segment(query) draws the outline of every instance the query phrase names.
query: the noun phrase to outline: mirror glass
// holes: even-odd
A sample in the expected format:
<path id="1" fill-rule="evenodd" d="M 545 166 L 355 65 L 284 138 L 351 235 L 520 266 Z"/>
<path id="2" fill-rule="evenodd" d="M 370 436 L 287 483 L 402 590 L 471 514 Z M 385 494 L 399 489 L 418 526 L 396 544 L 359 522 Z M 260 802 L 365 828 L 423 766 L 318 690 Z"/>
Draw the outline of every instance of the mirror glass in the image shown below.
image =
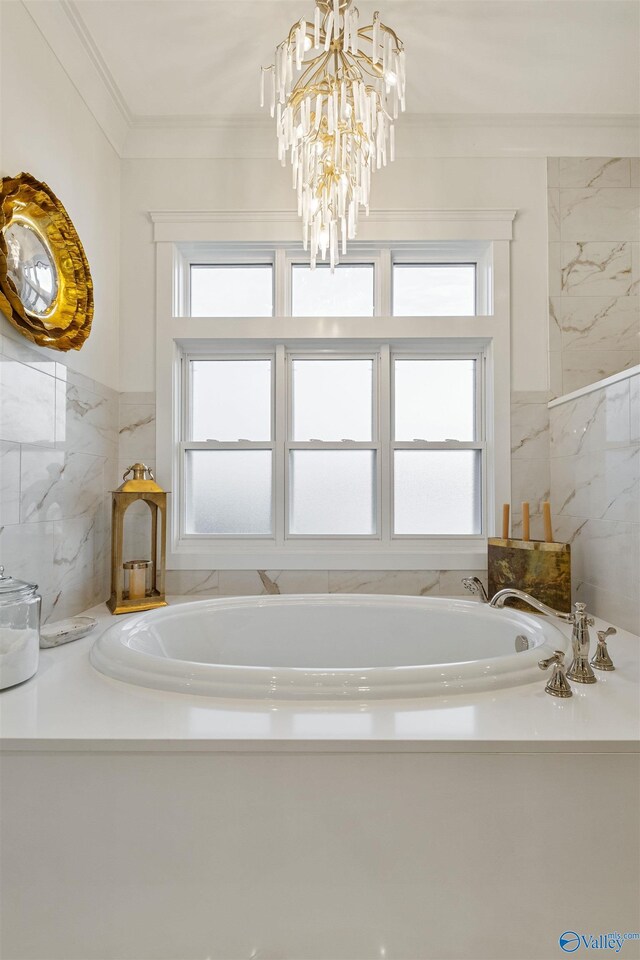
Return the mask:
<path id="1" fill-rule="evenodd" d="M 19 221 L 14 221 L 3 231 L 7 247 L 7 268 L 8 276 L 13 282 L 25 310 L 37 316 L 46 316 L 57 296 L 58 283 L 55 265 L 47 248 L 36 231 L 26 224 Z"/>

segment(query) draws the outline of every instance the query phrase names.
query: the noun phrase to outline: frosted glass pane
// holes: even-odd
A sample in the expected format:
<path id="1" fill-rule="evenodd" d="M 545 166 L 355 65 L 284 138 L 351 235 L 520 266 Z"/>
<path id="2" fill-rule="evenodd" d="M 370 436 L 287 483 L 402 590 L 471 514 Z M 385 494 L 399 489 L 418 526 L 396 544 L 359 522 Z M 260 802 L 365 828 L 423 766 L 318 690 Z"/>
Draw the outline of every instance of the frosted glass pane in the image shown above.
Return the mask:
<path id="1" fill-rule="evenodd" d="M 290 452 L 290 533 L 306 535 L 363 535 L 375 533 L 375 452 L 367 450 L 338 451 L 334 450 L 296 450 Z"/>
<path id="2" fill-rule="evenodd" d="M 238 440 L 263 441 L 271 439 L 271 360 L 199 360 L 191 362 L 192 408 L 191 439 L 197 441 L 216 440 L 229 442 Z"/>
<path id="3" fill-rule="evenodd" d="M 339 265 L 332 274 L 329 266 L 318 266 L 312 271 L 307 265 L 294 265 L 292 271 L 292 316 L 374 316 L 374 268 L 372 264 L 365 265 Z"/>
<path id="4" fill-rule="evenodd" d="M 358 441 L 368 441 L 372 439 L 373 381 L 373 362 L 369 360 L 292 360 L 292 439 L 296 441 L 320 440 L 327 441 L 337 441 L 347 439 Z"/>
<path id="5" fill-rule="evenodd" d="M 404 442 L 418 439 L 433 442 L 452 440 L 471 442 L 475 441 L 475 360 L 396 360 L 394 364 L 395 399 L 395 439 Z"/>
<path id="6" fill-rule="evenodd" d="M 196 317 L 208 316 L 229 317 L 260 317 L 273 315 L 273 267 L 268 264 L 244 266 L 193 265 L 190 271 L 191 293 L 190 315 Z"/>
<path id="7" fill-rule="evenodd" d="M 395 451 L 394 458 L 394 533 L 403 535 L 468 535 L 481 533 L 481 451 L 472 450 L 458 451 Z"/>
<path id="8" fill-rule="evenodd" d="M 395 264 L 393 268 L 393 314 L 397 316 L 475 316 L 475 265 L 451 265 Z"/>
<path id="9" fill-rule="evenodd" d="M 186 533 L 270 535 L 272 529 L 271 508 L 272 466 L 271 451 L 255 450 L 212 451 L 208 450 L 191 450 L 186 453 L 186 490 L 187 504 Z"/>

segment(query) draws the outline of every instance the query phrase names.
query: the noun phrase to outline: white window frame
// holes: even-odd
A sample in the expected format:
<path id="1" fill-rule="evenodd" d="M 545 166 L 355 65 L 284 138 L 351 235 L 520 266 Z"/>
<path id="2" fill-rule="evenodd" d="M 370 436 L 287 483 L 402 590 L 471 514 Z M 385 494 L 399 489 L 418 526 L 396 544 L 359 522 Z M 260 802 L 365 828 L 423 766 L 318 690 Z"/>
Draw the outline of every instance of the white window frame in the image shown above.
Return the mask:
<path id="1" fill-rule="evenodd" d="M 362 248 L 351 244 L 350 261 L 388 263 L 392 257 L 412 257 L 418 262 L 437 262 L 431 251 L 426 256 L 423 244 L 440 244 L 440 262 L 454 262 L 452 250 L 468 250 L 471 242 L 477 245 L 476 297 L 477 313 L 472 317 L 391 317 L 390 270 L 376 270 L 376 315 L 372 318 L 296 318 L 284 315 L 286 307 L 281 293 L 275 297 L 275 317 L 251 318 L 186 317 L 188 300 L 185 267 L 197 256 L 200 262 L 220 262 L 220 243 L 226 242 L 226 263 L 273 260 L 275 272 L 285 272 L 293 261 L 305 262 L 303 256 L 287 252 L 286 244 L 296 242 L 299 225 L 294 214 L 241 213 L 237 224 L 233 213 L 152 213 L 156 249 L 157 473 L 172 490 L 182 489 L 180 446 L 184 404 L 181 370 L 184 354 L 228 351 L 266 353 L 274 349 L 279 363 L 277 345 L 285 343 L 292 349 L 327 349 L 328 333 L 333 350 L 389 342 L 397 352 L 420 346 L 426 354 L 482 353 L 486 431 L 483 464 L 483 537 L 395 537 L 384 543 L 348 538 L 289 539 L 286 543 L 252 538 L 224 543 L 214 537 L 181 538 L 180 514 L 170 496 L 168 551 L 169 569 L 472 569 L 485 563 L 486 533 L 494 528 L 501 503 L 510 499 L 510 452 L 509 419 L 495 412 L 510 408 L 510 316 L 509 247 L 515 210 L 493 211 L 399 211 L 371 217 Z M 280 484 L 276 475 L 274 511 L 285 507 L 278 503 Z M 381 451 L 392 449 L 380 437 Z M 267 245 L 276 246 L 275 255 L 267 253 Z M 372 254 L 376 231 L 380 242 Z M 467 254 L 459 262 L 472 262 Z"/>

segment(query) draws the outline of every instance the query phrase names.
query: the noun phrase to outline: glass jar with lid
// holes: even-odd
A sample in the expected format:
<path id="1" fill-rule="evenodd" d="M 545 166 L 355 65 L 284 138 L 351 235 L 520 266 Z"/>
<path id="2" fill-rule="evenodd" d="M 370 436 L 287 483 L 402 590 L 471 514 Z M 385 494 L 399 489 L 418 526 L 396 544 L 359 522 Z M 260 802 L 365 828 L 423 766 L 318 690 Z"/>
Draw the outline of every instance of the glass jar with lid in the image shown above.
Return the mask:
<path id="1" fill-rule="evenodd" d="M 0 689 L 13 686 L 32 677 L 37 672 L 39 651 L 41 598 L 37 592 L 38 586 L 4 575 L 4 567 L 0 566 Z"/>

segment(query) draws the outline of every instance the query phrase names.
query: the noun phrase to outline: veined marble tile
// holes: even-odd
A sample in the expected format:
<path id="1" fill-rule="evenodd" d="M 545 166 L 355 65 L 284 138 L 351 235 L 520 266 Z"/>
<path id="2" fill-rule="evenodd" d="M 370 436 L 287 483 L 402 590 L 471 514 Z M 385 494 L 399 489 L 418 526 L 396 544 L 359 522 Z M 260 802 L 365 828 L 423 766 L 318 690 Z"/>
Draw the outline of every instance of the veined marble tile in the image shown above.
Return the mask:
<path id="1" fill-rule="evenodd" d="M 25 445 L 22 449 L 21 466 L 21 523 L 48 520 L 60 520 L 94 513 L 104 498 L 103 458 L 55 449 L 40 448 Z"/>
<path id="2" fill-rule="evenodd" d="M 607 350 L 633 350 L 640 351 L 640 298 L 636 296 L 605 298 L 575 297 L 552 298 L 553 312 L 561 331 L 562 350 L 589 348 L 597 348 Z"/>
<path id="3" fill-rule="evenodd" d="M 19 523 L 20 501 L 20 444 L 0 441 L 0 525 Z"/>
<path id="4" fill-rule="evenodd" d="M 288 570 L 284 571 L 266 570 L 220 570 L 218 574 L 219 596 L 266 595 L 313 593 L 328 593 L 328 575 L 326 571 L 300 571 Z"/>
<path id="5" fill-rule="evenodd" d="M 631 186 L 630 177 L 630 158 L 603 158 L 560 158 L 558 184 L 559 188 L 587 188 L 618 187 L 627 188 Z"/>
<path id="6" fill-rule="evenodd" d="M 107 399 L 73 384 L 67 384 L 66 395 L 66 431 L 64 445 L 66 450 L 80 450 L 86 453 L 116 459 L 118 439 L 118 399 Z"/>
<path id="7" fill-rule="evenodd" d="M 549 390 L 525 391 L 511 390 L 511 401 L 512 405 L 525 404 L 547 404 L 550 398 Z"/>
<path id="8" fill-rule="evenodd" d="M 151 404 L 155 406 L 156 402 L 156 395 L 155 391 L 127 391 L 119 393 L 120 404 L 132 405 L 145 404 Z"/>
<path id="9" fill-rule="evenodd" d="M 630 159 L 630 186 L 637 189 L 640 188 L 640 159 L 636 157 Z"/>
<path id="10" fill-rule="evenodd" d="M 630 378 L 629 385 L 630 415 L 630 438 L 631 442 L 640 441 L 640 374 Z"/>
<path id="11" fill-rule="evenodd" d="M 218 596 L 218 571 L 168 570 L 166 574 L 166 594 L 179 596 L 186 595 L 191 595 L 195 597 L 210 596 Z"/>
<path id="12" fill-rule="evenodd" d="M 549 352 L 549 372 L 550 394 L 552 399 L 561 396 L 563 392 L 562 379 L 562 354 L 560 350 L 555 350 Z"/>
<path id="13" fill-rule="evenodd" d="M 64 583 L 64 587 L 56 592 L 51 592 L 43 597 L 42 619 L 43 623 L 53 623 L 74 615 L 107 599 L 109 592 L 108 587 L 106 591 L 102 582 L 94 578 L 82 576 L 82 578 Z"/>
<path id="14" fill-rule="evenodd" d="M 617 446 L 627 446 L 630 440 L 629 395 L 629 380 L 623 380 L 552 408 L 550 412 L 550 450 L 552 458 L 573 456 L 590 451 L 598 451 Z"/>
<path id="15" fill-rule="evenodd" d="M 636 295 L 640 293 L 640 242 L 634 242 L 630 244 L 631 250 L 631 259 L 632 263 L 631 276 L 631 283 L 627 292 L 630 295 Z"/>
<path id="16" fill-rule="evenodd" d="M 548 245 L 548 290 L 549 296 L 559 296 L 563 291 L 562 287 L 563 283 L 562 263 L 563 261 L 563 246 L 561 242 L 550 242 Z"/>
<path id="17" fill-rule="evenodd" d="M 514 521 L 519 524 L 522 501 L 529 501 L 531 514 L 541 514 L 541 502 L 549 499 L 550 482 L 549 459 L 533 460 L 520 460 L 516 459 L 512 461 L 511 486 Z"/>
<path id="18" fill-rule="evenodd" d="M 583 580 L 575 580 L 574 585 L 574 602 L 586 602 L 588 612 L 636 635 L 640 633 L 640 593 L 633 596 L 626 596 L 612 589 L 605 589 Z M 611 651 L 615 662 L 615 636 L 611 641 Z"/>
<path id="19" fill-rule="evenodd" d="M 16 339 L 6 334 L 0 335 L 0 352 L 4 357 L 18 361 L 27 365 L 33 369 L 50 376 L 55 376 L 56 362 L 48 350 L 34 347 L 31 343 L 16 332 Z"/>
<path id="20" fill-rule="evenodd" d="M 85 517 L 83 518 L 67 519 L 54 522 L 54 568 L 53 573 L 54 593 L 59 593 L 64 590 L 67 584 L 95 578 L 95 551 L 96 517 Z"/>
<path id="21" fill-rule="evenodd" d="M 77 387 L 79 391 L 92 393 L 106 400 L 118 400 L 120 395 L 116 390 L 107 385 L 86 376 L 68 367 L 62 378 L 69 384 Z"/>
<path id="22" fill-rule="evenodd" d="M 590 451 L 574 457 L 554 458 L 551 462 L 552 511 L 555 516 L 566 515 L 577 517 L 640 523 L 640 444 L 615 449 Z"/>
<path id="23" fill-rule="evenodd" d="M 635 241 L 640 233 L 640 193 L 634 189 L 603 189 L 560 190 L 560 214 L 559 227 L 562 240 L 590 241 Z"/>
<path id="24" fill-rule="evenodd" d="M 23 363 L 0 356 L 0 439 L 13 442 L 52 444 L 55 438 L 55 379 L 48 375 Z"/>
<path id="25" fill-rule="evenodd" d="M 547 189 L 554 189 L 559 187 L 559 166 L 560 158 L 552 157 L 547 159 Z"/>
<path id="26" fill-rule="evenodd" d="M 472 570 L 442 570 L 439 574 L 439 592 L 441 596 L 445 596 L 469 598 L 471 596 L 465 589 L 462 584 L 463 578 L 474 577 L 478 577 L 483 583 L 486 589 L 487 585 L 487 568 Z"/>
<path id="27" fill-rule="evenodd" d="M 155 404 L 121 404 L 119 416 L 119 459 L 129 459 L 133 462 L 142 460 L 145 464 L 148 458 L 155 458 L 156 439 L 155 432 Z"/>
<path id="28" fill-rule="evenodd" d="M 622 241 L 620 242 L 587 242 L 551 244 L 549 248 L 559 246 L 559 251 L 560 286 L 550 277 L 550 295 L 562 293 L 572 296 L 625 296 L 631 294 L 633 289 L 632 260 L 632 244 Z"/>
<path id="29" fill-rule="evenodd" d="M 588 519 L 573 538 L 572 549 L 572 570 L 575 577 L 605 589 L 631 597 L 638 595 L 638 583 L 640 583 L 640 525 L 632 523 L 615 522 L 597 519 Z"/>
<path id="30" fill-rule="evenodd" d="M 440 587 L 440 572 L 431 570 L 427 571 L 349 571 L 329 570 L 329 592 L 347 594 L 355 593 L 417 596 L 438 595 Z"/>
<path id="31" fill-rule="evenodd" d="M 35 523 L 33 524 L 13 524 L 0 527 L 0 565 L 5 566 L 5 573 L 16 578 L 38 585 L 40 594 L 51 593 L 53 586 L 53 523 Z"/>
<path id="32" fill-rule="evenodd" d="M 549 458 L 549 413 L 546 403 L 535 403 L 521 404 L 512 402 L 511 411 L 511 458 L 527 460 Z"/>
<path id="33" fill-rule="evenodd" d="M 549 298 L 549 352 L 560 351 L 562 348 L 562 336 L 560 323 L 560 319 L 562 315 L 561 309 L 563 300 L 569 298 L 557 296 L 553 296 Z"/>
<path id="34" fill-rule="evenodd" d="M 548 189 L 548 237 L 549 241 L 558 241 L 561 239 L 560 228 L 560 192 L 556 189 Z"/>
<path id="35" fill-rule="evenodd" d="M 562 354 L 563 374 L 563 393 L 568 393 L 598 381 L 630 367 L 634 366 L 640 362 L 640 349 L 635 348 L 624 351 L 613 351 L 598 349 L 565 350 Z"/>

